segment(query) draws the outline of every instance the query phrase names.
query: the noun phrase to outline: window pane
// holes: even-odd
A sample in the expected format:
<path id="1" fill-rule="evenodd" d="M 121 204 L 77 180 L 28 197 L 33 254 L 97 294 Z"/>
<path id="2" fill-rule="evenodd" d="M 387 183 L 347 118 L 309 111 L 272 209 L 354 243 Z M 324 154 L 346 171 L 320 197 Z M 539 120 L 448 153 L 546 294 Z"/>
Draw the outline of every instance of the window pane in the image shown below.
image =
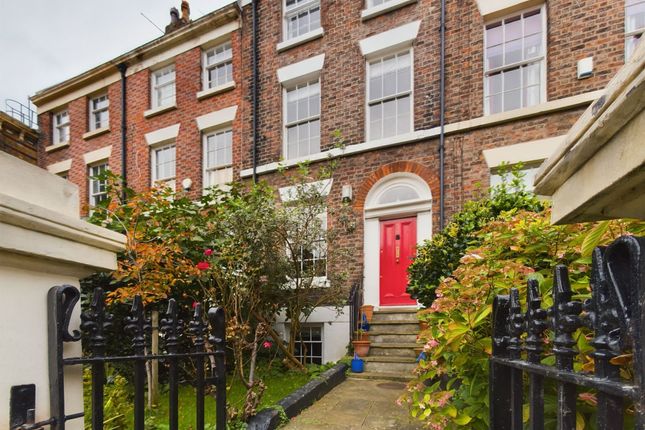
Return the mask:
<path id="1" fill-rule="evenodd" d="M 640 29 L 645 27 L 645 2 L 638 3 L 634 2 L 635 3 L 626 7 L 626 19 L 625 24 L 626 28 L 626 32 L 629 32 Z"/>
<path id="2" fill-rule="evenodd" d="M 487 77 L 487 94 L 489 95 L 496 94 L 502 92 L 502 73 L 497 73 Z"/>
<path id="3" fill-rule="evenodd" d="M 390 137 L 396 135 L 396 100 L 391 100 L 383 103 L 383 137 Z"/>
<path id="4" fill-rule="evenodd" d="M 502 94 L 498 94 L 490 96 L 486 100 L 488 109 L 488 113 L 492 114 L 501 112 L 502 110 Z"/>
<path id="5" fill-rule="evenodd" d="M 378 103 L 369 107 L 370 115 L 370 139 L 377 140 L 382 138 L 382 104 Z"/>
<path id="6" fill-rule="evenodd" d="M 524 89 L 524 107 L 532 106 L 539 104 L 540 98 L 540 86 L 531 86 Z"/>
<path id="7" fill-rule="evenodd" d="M 488 46 L 498 45 L 503 43 L 503 28 L 501 23 L 496 23 L 486 28 L 486 42 Z"/>
<path id="8" fill-rule="evenodd" d="M 506 111 L 519 108 L 521 107 L 521 89 L 514 90 L 504 93 L 504 110 Z"/>
<path id="9" fill-rule="evenodd" d="M 411 121 L 410 114 L 410 96 L 397 99 L 397 104 L 398 115 L 397 120 L 397 135 L 408 133 L 411 131 L 410 128 Z"/>
<path id="10" fill-rule="evenodd" d="M 505 65 L 511 64 L 522 60 L 522 39 L 517 39 L 519 40 L 514 40 L 506 43 L 504 47 L 504 53 L 505 57 L 504 62 Z"/>
<path id="11" fill-rule="evenodd" d="M 538 63 L 532 64 L 523 68 L 524 76 L 524 86 L 540 85 L 540 75 L 541 65 Z"/>
<path id="12" fill-rule="evenodd" d="M 635 50 L 642 37 L 641 36 L 643 35 L 637 35 L 626 38 L 625 45 L 625 59 L 628 60 L 631 56 Z"/>
<path id="13" fill-rule="evenodd" d="M 411 90 L 411 58 L 410 53 L 399 56 L 399 60 L 397 76 L 397 92 L 400 93 L 406 92 Z"/>
<path id="14" fill-rule="evenodd" d="M 503 45 L 498 45 L 488 48 L 486 52 L 487 69 L 491 69 L 495 68 L 500 67 L 504 64 L 503 61 Z"/>
<path id="15" fill-rule="evenodd" d="M 420 198 L 418 194 L 414 189 L 409 186 L 405 185 L 397 185 L 392 187 L 387 190 L 379 197 L 378 204 L 387 204 L 405 201 L 412 200 Z"/>
<path id="16" fill-rule="evenodd" d="M 519 16 L 513 18 L 507 19 L 504 24 L 504 33 L 505 39 L 507 43 L 513 40 L 522 38 L 522 22 Z"/>
<path id="17" fill-rule="evenodd" d="M 524 59 L 530 59 L 542 55 L 542 34 L 538 33 L 531 36 L 528 36 L 525 40 Z"/>
<path id="18" fill-rule="evenodd" d="M 521 77 L 520 68 L 516 68 L 507 71 L 503 73 L 504 81 L 504 91 L 508 91 L 513 89 L 520 88 L 521 84 Z"/>
<path id="19" fill-rule="evenodd" d="M 534 13 L 529 13 L 525 14 L 524 25 L 525 27 L 524 32 L 526 36 L 542 32 L 542 22 L 541 11 L 539 10 Z"/>

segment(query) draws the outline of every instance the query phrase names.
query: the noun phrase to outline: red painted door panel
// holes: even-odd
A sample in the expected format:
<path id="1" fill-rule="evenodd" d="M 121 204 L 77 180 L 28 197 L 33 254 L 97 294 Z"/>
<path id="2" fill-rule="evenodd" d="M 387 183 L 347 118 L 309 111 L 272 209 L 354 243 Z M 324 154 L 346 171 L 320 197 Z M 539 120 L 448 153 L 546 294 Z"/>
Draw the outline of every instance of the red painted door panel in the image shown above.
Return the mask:
<path id="1" fill-rule="evenodd" d="M 416 250 L 416 217 L 395 220 L 381 221 L 380 226 L 380 306 L 389 306 L 415 305 L 417 303 L 405 292 L 408 282 L 407 269 Z"/>

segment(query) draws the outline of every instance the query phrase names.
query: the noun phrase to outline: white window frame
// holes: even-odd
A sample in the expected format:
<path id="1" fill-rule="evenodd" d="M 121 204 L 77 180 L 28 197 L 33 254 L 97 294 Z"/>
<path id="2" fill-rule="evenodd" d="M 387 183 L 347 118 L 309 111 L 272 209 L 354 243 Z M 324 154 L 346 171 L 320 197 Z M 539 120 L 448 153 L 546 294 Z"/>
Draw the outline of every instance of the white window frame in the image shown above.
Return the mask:
<path id="1" fill-rule="evenodd" d="M 151 109 L 155 109 L 175 105 L 176 103 L 177 90 L 176 85 L 176 69 L 174 63 L 161 68 L 151 71 L 150 83 L 151 87 Z M 174 96 L 171 102 L 167 102 L 164 104 L 160 104 L 159 96 L 158 92 L 160 88 L 166 87 L 171 85 L 175 88 L 175 92 Z M 174 74 L 174 78 L 170 81 L 166 83 L 159 85 L 157 83 L 158 77 L 163 74 L 172 68 L 172 73 Z"/>
<path id="2" fill-rule="evenodd" d="M 221 187 L 226 184 L 214 184 L 210 183 L 210 175 L 212 172 L 221 171 L 232 169 L 233 163 L 233 131 L 231 126 L 215 129 L 202 133 L 203 149 L 203 190 L 216 186 Z M 230 157 L 231 159 L 229 163 L 216 164 L 215 166 L 208 166 L 208 137 L 220 135 L 226 133 L 231 133 L 231 140 Z"/>
<path id="3" fill-rule="evenodd" d="M 109 164 L 108 160 L 103 160 L 91 164 L 87 166 L 88 178 L 88 199 L 90 207 L 95 207 L 99 203 L 105 199 L 101 196 L 107 197 L 107 181 L 103 181 L 92 178 L 104 172 L 93 173 L 93 169 L 103 166 L 105 167 L 103 171 L 109 171 Z M 96 193 L 93 192 L 93 188 L 94 183 L 98 183 L 100 188 L 105 186 L 105 191 Z"/>
<path id="4" fill-rule="evenodd" d="M 109 100 L 108 93 L 106 92 L 94 96 L 89 99 L 88 106 L 88 119 L 89 131 L 93 131 L 103 129 L 109 127 Z M 105 111 L 107 115 L 104 123 L 101 122 L 100 126 L 96 126 L 95 115 L 101 113 Z M 105 97 L 106 106 L 94 110 L 94 102 Z"/>
<path id="5" fill-rule="evenodd" d="M 642 42 L 645 32 L 645 26 L 632 30 L 628 31 L 627 26 L 627 17 L 628 19 L 627 10 L 627 6 L 625 1 L 625 49 L 624 47 L 625 62 L 627 62 L 633 53 L 635 51 L 628 51 L 628 40 L 635 38 L 640 40 L 637 44 Z M 640 0 L 635 4 L 645 4 L 645 0 Z"/>
<path id="6" fill-rule="evenodd" d="M 317 242 L 321 242 L 324 246 L 325 263 L 324 276 L 313 276 L 313 285 L 321 286 L 326 284 L 328 277 L 328 245 L 325 237 L 317 239 Z M 303 259 L 303 254 L 304 250 L 300 248 L 300 256 L 299 260 L 300 266 L 300 271 L 303 272 L 305 264 L 303 263 L 310 260 L 315 267 L 316 262 L 323 260 L 320 258 L 315 258 L 313 255 L 311 259 L 307 260 Z M 326 209 L 316 216 L 320 219 L 323 231 L 327 232 L 328 224 L 328 220 L 327 211 Z"/>
<path id="7" fill-rule="evenodd" d="M 174 191 L 176 182 L 176 169 L 177 165 L 176 148 L 176 143 L 173 141 L 169 143 L 152 146 L 150 148 L 150 157 L 151 179 L 151 185 L 153 186 L 161 184 L 164 184 L 169 187 Z M 168 150 L 171 149 L 175 149 L 175 154 L 174 165 L 175 175 L 166 177 L 158 177 L 157 174 L 157 153 L 164 150 Z"/>
<path id="8" fill-rule="evenodd" d="M 303 342 L 302 343 L 307 344 L 320 344 L 320 356 L 312 357 L 311 353 L 307 356 L 303 355 L 294 355 L 304 364 L 310 364 L 314 362 L 305 360 L 305 358 L 320 358 L 320 364 L 324 364 L 324 324 L 320 323 L 305 323 L 300 325 L 300 329 L 301 333 L 298 333 L 296 344 L 301 345 L 302 335 L 302 330 L 309 330 L 310 339 L 311 339 L 311 329 L 316 328 L 320 330 L 320 341 L 313 341 L 311 340 Z M 289 330 L 291 331 L 292 327 L 290 324 Z M 307 352 L 311 352 L 311 348 L 310 350 Z"/>
<path id="9" fill-rule="evenodd" d="M 286 0 L 282 0 L 282 10 L 283 32 L 283 41 L 287 41 L 305 37 L 309 34 L 314 32 L 320 28 L 322 28 L 322 2 L 319 0 L 303 0 L 302 4 L 293 6 L 288 10 L 286 4 Z M 310 28 L 308 32 L 294 36 L 291 36 L 288 30 L 289 24 L 289 18 L 304 11 L 313 9 L 318 5 L 320 18 L 320 25 L 316 28 Z"/>
<path id="10" fill-rule="evenodd" d="M 548 51 L 547 40 L 548 25 L 545 3 L 538 7 L 534 6 L 500 17 L 485 22 L 483 29 L 484 34 L 483 59 L 484 70 L 483 71 L 483 93 L 484 115 L 491 115 L 487 101 L 488 91 L 488 77 L 497 73 L 516 68 L 520 68 L 521 82 L 523 82 L 523 75 L 522 68 L 531 64 L 540 64 L 541 68 L 540 79 L 540 101 L 536 105 L 547 102 L 547 74 L 548 68 L 547 55 Z M 502 22 L 510 18 L 524 15 L 526 13 L 539 10 L 542 20 L 542 45 L 543 51 L 541 56 L 533 58 L 529 60 L 523 60 L 507 65 L 502 66 L 488 70 L 486 62 L 486 51 L 488 46 L 487 33 L 487 27 L 493 24 Z M 502 85 L 502 110 L 496 114 L 512 111 L 517 109 L 505 110 L 503 104 L 503 82 Z M 523 101 L 521 98 L 519 110 L 529 106 L 523 106 Z M 521 83 L 520 88 L 520 94 L 523 98 L 523 87 Z M 522 53 L 524 49 L 524 37 L 522 37 Z M 520 19 L 524 22 L 524 18 Z"/>
<path id="11" fill-rule="evenodd" d="M 319 75 L 310 79 L 303 79 L 289 82 L 288 84 L 283 85 L 283 95 L 282 99 L 283 109 L 283 152 L 284 158 L 289 160 L 305 158 L 311 155 L 322 152 L 322 85 L 321 76 Z M 311 116 L 289 123 L 287 115 L 288 105 L 287 99 L 289 90 L 293 90 L 303 85 L 310 85 L 316 83 L 317 81 L 319 88 L 319 104 L 318 115 Z M 305 155 L 291 156 L 288 152 L 288 131 L 290 127 L 297 126 L 301 124 L 308 123 L 316 120 L 317 119 L 319 123 L 319 152 L 312 152 Z"/>
<path id="12" fill-rule="evenodd" d="M 202 60 L 203 90 L 205 91 L 211 89 L 220 87 L 234 82 L 233 72 L 233 49 L 231 39 L 223 42 L 204 50 L 202 54 Z M 220 67 L 225 67 L 229 64 L 231 64 L 231 75 L 230 80 L 214 85 L 209 79 L 209 72 Z M 215 51 L 219 48 L 226 47 L 227 44 L 230 51 L 230 56 L 217 62 L 212 64 L 208 64 L 208 54 Z"/>
<path id="13" fill-rule="evenodd" d="M 414 132 L 414 121 L 415 113 L 414 109 L 415 65 L 414 47 L 406 47 L 408 48 L 381 52 L 376 56 L 370 56 L 365 59 L 366 63 L 365 94 L 365 133 L 367 142 L 372 141 L 370 129 L 370 106 L 374 104 L 381 103 L 386 101 L 404 97 L 408 94 L 410 101 L 410 130 L 407 134 Z M 370 101 L 370 63 L 378 60 L 382 60 L 387 57 L 401 54 L 409 52 L 411 65 L 410 70 L 411 75 L 410 80 L 410 88 L 409 93 L 401 93 L 386 97 L 382 97 L 377 101 Z M 392 138 L 404 134 L 396 134 L 387 138 L 382 137 L 377 140 Z"/>
<path id="14" fill-rule="evenodd" d="M 66 108 L 53 113 L 52 120 L 52 141 L 53 145 L 63 144 L 69 142 L 70 139 L 71 125 L 69 110 Z M 67 139 L 63 140 L 61 137 L 63 133 L 61 133 L 62 130 L 66 130 L 65 134 Z M 64 115 L 65 119 L 61 120 Z"/>

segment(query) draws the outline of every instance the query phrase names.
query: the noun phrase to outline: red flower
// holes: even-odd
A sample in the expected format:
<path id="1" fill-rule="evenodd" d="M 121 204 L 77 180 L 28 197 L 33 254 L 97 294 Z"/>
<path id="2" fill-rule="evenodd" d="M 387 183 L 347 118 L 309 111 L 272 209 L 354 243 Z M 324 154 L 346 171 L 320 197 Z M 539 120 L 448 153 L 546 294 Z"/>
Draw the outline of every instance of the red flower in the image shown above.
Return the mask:
<path id="1" fill-rule="evenodd" d="M 266 341 L 262 344 L 263 348 L 267 349 L 271 348 L 272 344 L 270 343 L 272 342 Z"/>
<path id="2" fill-rule="evenodd" d="M 198 263 L 196 267 L 200 270 L 206 270 L 210 268 L 210 264 L 209 263 L 205 261 L 202 261 Z"/>
<path id="3" fill-rule="evenodd" d="M 196 308 L 199 303 L 198 302 L 193 302 L 192 305 L 193 310 L 195 308 Z"/>
<path id="4" fill-rule="evenodd" d="M 204 255 L 207 256 L 211 256 L 213 254 L 213 250 L 211 249 L 205 249 L 204 251 Z"/>

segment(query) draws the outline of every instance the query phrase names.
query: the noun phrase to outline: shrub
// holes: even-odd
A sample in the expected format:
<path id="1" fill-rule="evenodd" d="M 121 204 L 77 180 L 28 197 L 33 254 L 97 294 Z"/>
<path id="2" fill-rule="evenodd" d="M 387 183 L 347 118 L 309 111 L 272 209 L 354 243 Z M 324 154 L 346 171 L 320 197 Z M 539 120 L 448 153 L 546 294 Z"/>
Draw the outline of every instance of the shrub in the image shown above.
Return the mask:
<path id="1" fill-rule="evenodd" d="M 475 241 L 478 245 L 469 248 L 452 275 L 443 279 L 436 290 L 437 300 L 423 313 L 430 327 L 420 334 L 424 340 L 427 359 L 421 361 L 416 370 L 417 379 L 410 384 L 402 400 L 409 405 L 412 416 L 425 420 L 431 429 L 488 429 L 488 360 L 491 353 L 491 315 L 493 299 L 497 294 L 508 294 L 510 287 L 518 287 L 522 301 L 526 295 L 526 281 L 530 276 L 538 280 L 543 299 L 543 307 L 552 306 L 553 269 L 558 263 L 569 266 L 574 299 L 585 300 L 591 296 L 589 284 L 591 253 L 595 246 L 605 244 L 626 233 L 642 235 L 645 231 L 645 222 L 617 221 L 556 226 L 550 225 L 550 209 L 539 213 L 524 211 L 503 214 L 480 230 Z M 577 347 L 581 352 L 575 364 L 576 370 L 591 370 L 594 361 L 585 354 L 591 350 L 589 345 L 590 337 L 586 330 L 578 330 L 574 335 L 578 342 Z M 593 408 L 582 402 L 577 419 L 581 429 Z M 553 386 L 547 386 L 546 415 L 554 416 Z M 555 357 L 547 353 L 543 363 L 552 365 Z"/>
<path id="2" fill-rule="evenodd" d="M 510 174 L 510 182 L 505 181 L 508 175 L 503 174 L 503 180 L 501 184 L 492 188 L 487 196 L 479 200 L 467 202 L 462 210 L 455 215 L 451 221 L 442 232 L 438 233 L 418 247 L 416 257 L 408 269 L 409 275 L 409 284 L 407 292 L 425 306 L 430 306 L 435 298 L 435 290 L 443 278 L 449 276 L 457 267 L 461 258 L 469 246 L 477 246 L 479 239 L 477 232 L 491 220 L 496 218 L 503 212 L 522 209 L 535 212 L 543 210 L 544 206 L 531 192 L 527 191 L 522 181 L 523 174 L 517 166 Z"/>

